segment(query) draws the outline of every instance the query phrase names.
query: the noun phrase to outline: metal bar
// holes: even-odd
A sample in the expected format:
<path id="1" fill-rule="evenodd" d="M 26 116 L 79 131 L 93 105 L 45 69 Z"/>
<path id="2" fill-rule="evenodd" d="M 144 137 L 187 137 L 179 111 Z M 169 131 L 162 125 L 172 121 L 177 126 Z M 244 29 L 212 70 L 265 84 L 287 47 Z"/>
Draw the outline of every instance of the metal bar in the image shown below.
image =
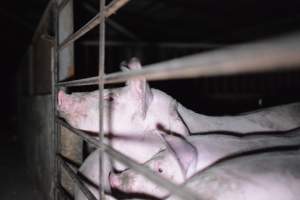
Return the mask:
<path id="1" fill-rule="evenodd" d="M 34 33 L 33 37 L 32 42 L 33 43 L 37 40 L 40 35 L 40 33 L 42 29 L 43 25 L 45 25 L 45 24 L 47 20 L 51 9 L 55 1 L 56 0 L 50 0 L 47 5 L 43 14 L 39 22 L 35 32 Z"/>
<path id="2" fill-rule="evenodd" d="M 59 4 L 58 10 L 59 14 L 65 7 L 69 2 L 71 0 L 61 0 L 63 1 Z"/>
<path id="3" fill-rule="evenodd" d="M 117 31 L 127 37 L 133 40 L 137 41 L 141 41 L 141 39 L 135 34 L 127 28 L 122 25 L 121 25 L 117 22 L 114 20 L 108 18 L 107 20 L 107 24 L 109 25 Z"/>
<path id="4" fill-rule="evenodd" d="M 193 192 L 188 189 L 182 187 L 173 183 L 162 177 L 158 176 L 152 171 L 150 169 L 143 166 L 130 158 L 115 150 L 111 147 L 105 144 L 101 144 L 94 138 L 86 134 L 82 131 L 74 128 L 62 120 L 57 118 L 56 121 L 63 126 L 84 139 L 85 141 L 90 143 L 94 145 L 103 151 L 104 151 L 110 155 L 115 159 L 121 162 L 131 168 L 135 170 L 146 177 L 151 181 L 165 188 L 171 192 L 172 193 L 183 199 L 188 200 L 199 200 L 199 199 Z"/>
<path id="5" fill-rule="evenodd" d="M 99 109 L 99 145 L 101 146 L 103 143 L 104 134 L 103 131 L 103 103 L 104 77 L 105 57 L 105 11 L 104 13 L 105 7 L 105 0 L 100 0 L 99 4 L 100 6 L 99 10 L 100 16 L 101 22 L 100 20 L 99 33 L 99 68 L 98 77 L 99 85 L 98 83 L 99 93 L 99 99 L 98 103 Z M 105 200 L 104 193 L 104 188 L 103 186 L 105 181 L 103 175 L 103 151 L 100 151 L 99 156 L 99 196 L 100 200 Z"/>
<path id="6" fill-rule="evenodd" d="M 131 78 L 142 76 L 149 80 L 156 80 L 179 79 L 201 77 L 233 75 L 238 74 L 248 74 L 260 72 L 267 72 L 279 70 L 286 70 L 295 69 L 300 67 L 300 33 L 296 33 L 288 36 L 275 39 L 271 39 L 247 44 L 237 45 L 218 50 L 211 51 L 206 53 L 202 53 L 162 62 L 145 66 L 142 70 L 134 70 L 126 72 L 119 72 L 106 75 L 104 82 L 107 83 L 118 83 L 123 82 Z M 59 86 L 93 85 L 98 84 L 97 77 L 90 77 L 92 78 L 71 81 L 67 82 L 61 82 L 57 85 Z"/>
<path id="7" fill-rule="evenodd" d="M 101 13 L 99 13 L 93 18 L 77 31 L 64 40 L 59 47 L 59 51 L 63 49 L 79 38 L 92 29 L 98 25 L 101 21 Z M 105 17 L 108 17 L 113 14 L 128 2 L 130 0 L 114 0 L 108 5 L 107 5 L 104 12 L 105 12 Z"/>
<path id="8" fill-rule="evenodd" d="M 61 195 L 62 195 L 64 200 L 66 199 L 69 200 L 74 200 L 74 198 L 72 198 L 72 197 L 61 185 L 57 185 L 56 187 Z"/>
<path id="9" fill-rule="evenodd" d="M 59 25 L 59 29 L 58 44 L 59 44 L 72 34 L 73 34 L 74 30 L 74 25 L 73 0 L 69 0 L 62 11 L 58 13 Z M 74 75 L 74 44 L 70 45 L 62 51 L 59 51 L 59 80 L 66 80 L 72 76 Z M 63 0 L 59 0 L 60 3 Z"/>
<path id="10" fill-rule="evenodd" d="M 92 200 L 97 200 L 97 199 L 92 193 L 84 184 L 80 177 L 76 174 L 66 162 L 64 158 L 60 155 L 57 155 L 62 165 L 67 172 L 70 176 L 73 181 L 77 184 L 80 189 L 87 198 L 87 199 Z"/>
<path id="11" fill-rule="evenodd" d="M 228 46 L 228 44 L 224 44 L 204 43 L 194 43 L 174 42 L 160 42 L 156 43 L 140 42 L 135 42 L 117 41 L 106 41 L 106 46 L 121 46 L 140 47 L 149 47 L 168 48 L 178 48 L 178 49 L 182 48 L 187 49 L 187 48 L 192 49 L 198 49 L 196 48 L 203 49 L 208 49 L 219 48 L 223 47 Z M 90 46 L 98 46 L 98 41 L 88 40 L 89 41 L 85 41 L 81 42 L 81 45 Z"/>
<path id="12" fill-rule="evenodd" d="M 57 85 L 57 86 L 64 87 L 76 86 L 93 85 L 98 85 L 98 76 L 95 77 L 87 78 L 77 80 L 67 81 L 59 82 Z"/>
<path id="13" fill-rule="evenodd" d="M 58 118 L 56 118 L 55 121 L 62 126 L 63 126 L 69 130 L 73 133 L 77 135 L 87 142 L 93 144 L 98 147 L 99 147 L 98 140 L 95 139 L 95 137 L 90 136 L 82 131 L 79 130 L 74 128 L 67 123 L 62 120 Z"/>
<path id="14" fill-rule="evenodd" d="M 141 41 L 141 39 L 135 34 L 127 28 L 113 20 L 108 18 L 109 19 L 106 19 L 107 24 L 113 28 L 120 33 L 129 38 L 136 41 Z M 87 10 L 93 14 L 97 14 L 97 10 L 92 6 L 88 3 L 86 1 L 83 5 Z M 99 43 L 99 41 L 94 41 L 97 43 L 97 47 Z"/>
<path id="15" fill-rule="evenodd" d="M 53 5 L 54 13 L 54 20 L 55 40 L 54 47 L 51 54 L 52 58 L 51 66 L 52 80 L 52 105 L 53 103 L 52 113 L 53 115 L 52 120 L 53 134 L 52 132 L 53 148 L 53 153 L 54 159 L 53 157 L 54 164 L 53 168 L 54 180 L 54 185 L 60 185 L 61 177 L 61 171 L 60 162 L 57 158 L 56 156 L 57 152 L 60 152 L 60 130 L 59 125 L 56 123 L 55 118 L 56 114 L 57 116 L 57 95 L 58 89 L 56 83 L 57 85 L 58 79 L 58 66 L 59 54 L 57 50 L 58 46 L 58 38 L 59 34 L 58 25 L 58 5 L 56 0 Z M 54 197 L 55 200 L 59 200 L 59 194 L 57 190 L 57 188 L 55 188 Z"/>

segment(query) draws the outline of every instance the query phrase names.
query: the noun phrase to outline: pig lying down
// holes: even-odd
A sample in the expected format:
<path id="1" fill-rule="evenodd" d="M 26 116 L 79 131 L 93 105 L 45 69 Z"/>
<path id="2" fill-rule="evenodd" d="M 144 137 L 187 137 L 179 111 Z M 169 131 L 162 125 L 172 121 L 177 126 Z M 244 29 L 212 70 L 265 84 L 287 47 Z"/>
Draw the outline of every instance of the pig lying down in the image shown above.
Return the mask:
<path id="1" fill-rule="evenodd" d="M 285 147 L 289 145 L 296 145 L 300 144 L 300 128 L 289 132 L 272 134 L 271 132 L 266 135 L 260 134 L 250 135 L 245 135 L 241 137 L 237 136 L 217 134 L 201 135 L 196 135 L 190 136 L 185 139 L 180 137 L 172 136 L 165 136 L 166 141 L 170 147 L 153 156 L 152 159 L 144 164 L 158 174 L 178 184 L 182 183 L 195 174 L 219 161 L 230 157 L 238 153 L 239 154 L 250 151 L 274 147 Z M 131 169 L 128 169 L 120 173 L 111 173 L 109 179 L 112 187 L 126 193 L 140 193 L 154 195 L 159 198 L 165 197 L 168 193 L 164 188 L 158 186 L 147 179 L 147 178 Z"/>

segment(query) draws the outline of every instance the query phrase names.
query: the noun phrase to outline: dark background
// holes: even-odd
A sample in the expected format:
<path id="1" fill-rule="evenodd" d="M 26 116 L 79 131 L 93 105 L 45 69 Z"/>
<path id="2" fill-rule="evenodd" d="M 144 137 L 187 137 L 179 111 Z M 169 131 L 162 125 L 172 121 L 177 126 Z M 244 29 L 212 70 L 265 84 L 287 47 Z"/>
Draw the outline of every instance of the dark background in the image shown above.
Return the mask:
<path id="1" fill-rule="evenodd" d="M 107 40 L 118 41 L 135 42 L 139 41 L 151 43 L 168 42 L 183 42 L 211 44 L 210 48 L 197 49 L 178 53 L 169 54 L 164 57 L 159 57 L 156 53 L 155 46 L 150 47 L 143 52 L 142 63 L 147 64 L 170 58 L 201 51 L 205 51 L 234 44 L 272 37 L 299 30 L 300 20 L 300 2 L 296 0 L 277 1 L 255 0 L 226 0 L 222 1 L 212 0 L 133 0 L 116 14 L 111 19 L 128 29 L 137 38 L 129 38 L 120 34 L 114 29 L 108 26 L 107 33 Z M 235 113 L 245 111 L 259 107 L 257 103 L 259 98 L 264 98 L 264 106 L 299 101 L 299 72 L 285 73 L 274 73 L 270 75 L 239 76 L 227 78 L 221 77 L 182 81 L 156 82 L 151 84 L 166 91 L 189 107 L 203 113 L 214 114 Z M 1 81 L 1 127 L 9 129 L 15 129 L 17 117 L 16 112 L 16 73 L 31 40 L 39 20 L 48 2 L 44 0 L 11 0 L 2 2 L 0 10 L 0 23 L 1 27 L 0 44 L 1 57 L 0 62 L 2 76 Z M 94 0 L 74 0 L 75 12 L 75 29 L 79 28 L 96 14 L 98 7 L 98 2 Z M 91 51 L 89 55 L 89 70 L 84 70 L 83 60 L 77 55 L 82 55 L 80 47 L 76 47 L 75 52 L 78 65 L 76 79 L 85 76 L 96 75 L 97 50 Z M 107 65 L 111 66 L 120 62 L 122 58 L 116 58 L 113 52 L 107 51 Z M 90 40 L 97 40 L 98 30 L 94 30 L 79 41 Z M 202 93 L 195 105 L 195 98 L 191 97 L 195 90 Z M 116 71 L 116 69 L 107 68 L 111 71 Z M 126 57 L 132 57 L 133 53 Z M 178 88 L 184 89 L 179 92 Z M 236 101 L 241 102 L 236 105 Z"/>

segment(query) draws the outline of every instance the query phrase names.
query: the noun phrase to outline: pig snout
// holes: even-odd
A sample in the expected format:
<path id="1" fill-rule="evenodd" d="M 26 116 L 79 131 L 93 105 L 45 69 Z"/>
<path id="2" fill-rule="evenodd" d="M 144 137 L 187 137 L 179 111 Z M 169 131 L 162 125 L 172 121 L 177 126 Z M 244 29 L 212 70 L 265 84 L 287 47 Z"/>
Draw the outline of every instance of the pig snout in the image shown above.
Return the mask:
<path id="1" fill-rule="evenodd" d="M 133 188 L 137 187 L 135 185 L 135 181 L 136 183 L 134 176 L 128 171 L 124 171 L 121 173 L 115 174 L 111 172 L 109 175 L 109 183 L 111 187 L 117 189 L 121 191 L 125 191 L 129 193 L 134 192 L 133 189 Z"/>
<path id="2" fill-rule="evenodd" d="M 112 188 L 116 188 L 120 187 L 121 183 L 117 176 L 113 175 L 115 174 L 110 173 L 109 176 L 109 181 L 110 185 Z"/>
<path id="3" fill-rule="evenodd" d="M 57 107 L 58 111 L 65 112 L 69 111 L 67 110 L 73 110 L 71 109 L 72 107 L 72 99 L 70 99 L 66 93 L 62 90 L 60 90 L 57 95 Z"/>
<path id="4" fill-rule="evenodd" d="M 57 98 L 58 96 L 58 106 L 61 106 L 63 103 L 64 92 L 61 90 L 58 92 Z"/>

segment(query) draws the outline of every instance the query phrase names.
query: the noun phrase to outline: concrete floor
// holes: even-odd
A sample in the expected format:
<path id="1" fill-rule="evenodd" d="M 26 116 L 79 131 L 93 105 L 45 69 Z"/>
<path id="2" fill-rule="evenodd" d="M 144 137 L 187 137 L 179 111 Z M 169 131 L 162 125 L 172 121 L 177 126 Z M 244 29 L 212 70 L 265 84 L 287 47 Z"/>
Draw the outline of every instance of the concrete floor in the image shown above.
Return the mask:
<path id="1" fill-rule="evenodd" d="M 24 154 L 22 156 L 22 150 L 17 142 L 12 139 L 8 140 L 2 140 L 0 144 L 0 154 L 1 158 L 0 165 L 0 200 L 39 200 L 37 190 L 35 190 L 33 186 L 33 182 L 30 177 L 26 171 Z"/>

